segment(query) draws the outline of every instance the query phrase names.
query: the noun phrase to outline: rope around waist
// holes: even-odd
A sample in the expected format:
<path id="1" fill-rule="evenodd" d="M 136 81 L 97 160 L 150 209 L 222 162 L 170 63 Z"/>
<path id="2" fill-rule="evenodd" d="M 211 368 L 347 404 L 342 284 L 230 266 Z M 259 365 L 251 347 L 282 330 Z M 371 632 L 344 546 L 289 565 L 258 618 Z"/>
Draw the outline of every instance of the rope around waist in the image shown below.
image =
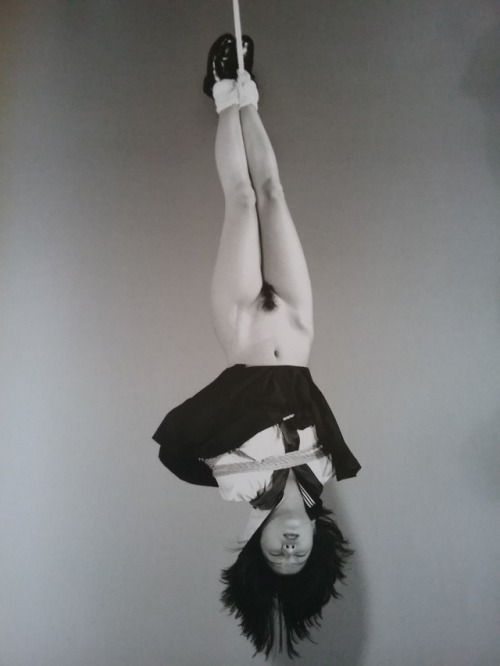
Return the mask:
<path id="1" fill-rule="evenodd" d="M 263 470 L 277 470 L 290 468 L 326 457 L 324 452 L 317 446 L 309 449 L 289 452 L 279 456 L 270 456 L 260 461 L 256 460 L 251 460 L 234 463 L 217 465 L 218 458 L 201 459 L 211 468 L 215 478 L 232 474 L 258 471 Z"/>

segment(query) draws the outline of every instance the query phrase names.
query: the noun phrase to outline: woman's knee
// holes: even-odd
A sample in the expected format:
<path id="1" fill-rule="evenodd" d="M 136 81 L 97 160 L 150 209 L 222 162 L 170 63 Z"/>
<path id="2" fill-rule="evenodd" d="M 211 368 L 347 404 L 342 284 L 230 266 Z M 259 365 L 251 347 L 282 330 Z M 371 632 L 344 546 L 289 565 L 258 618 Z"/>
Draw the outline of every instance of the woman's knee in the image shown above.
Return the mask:
<path id="1" fill-rule="evenodd" d="M 259 203 L 272 203 L 279 202 L 284 200 L 284 191 L 279 178 L 275 176 L 271 176 L 263 181 L 258 188 L 257 195 Z"/>
<path id="2" fill-rule="evenodd" d="M 250 181 L 238 181 L 231 186 L 225 193 L 226 203 L 232 207 L 244 210 L 247 210 L 251 208 L 255 208 L 256 202 L 256 195 Z"/>

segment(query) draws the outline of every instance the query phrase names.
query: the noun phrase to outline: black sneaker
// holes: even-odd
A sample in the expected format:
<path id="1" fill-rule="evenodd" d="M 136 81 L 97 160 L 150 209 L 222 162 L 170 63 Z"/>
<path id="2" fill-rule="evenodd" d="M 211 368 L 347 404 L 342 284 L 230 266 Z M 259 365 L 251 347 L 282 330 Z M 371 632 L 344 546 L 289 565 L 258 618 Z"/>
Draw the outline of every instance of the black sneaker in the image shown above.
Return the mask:
<path id="1" fill-rule="evenodd" d="M 237 62 L 235 63 L 236 50 L 235 45 L 235 39 L 230 33 L 226 33 L 218 38 L 213 44 L 209 52 L 207 62 L 207 71 L 203 85 L 203 92 L 210 97 L 213 97 L 213 87 L 216 82 L 222 79 L 229 78 L 236 78 Z"/>
<path id="2" fill-rule="evenodd" d="M 251 37 L 247 35 L 242 35 L 243 58 L 244 62 L 244 67 L 246 71 L 250 74 L 252 79 L 255 80 L 252 70 L 253 70 L 254 56 L 254 43 Z"/>
<path id="3" fill-rule="evenodd" d="M 242 35 L 243 60 L 244 68 L 250 75 L 253 80 L 255 80 L 252 70 L 253 70 L 254 56 L 254 43 L 251 37 L 247 35 Z M 236 41 L 234 37 L 233 40 L 229 45 L 225 66 L 226 71 L 228 75 L 222 78 L 237 78 L 238 65 Z"/>

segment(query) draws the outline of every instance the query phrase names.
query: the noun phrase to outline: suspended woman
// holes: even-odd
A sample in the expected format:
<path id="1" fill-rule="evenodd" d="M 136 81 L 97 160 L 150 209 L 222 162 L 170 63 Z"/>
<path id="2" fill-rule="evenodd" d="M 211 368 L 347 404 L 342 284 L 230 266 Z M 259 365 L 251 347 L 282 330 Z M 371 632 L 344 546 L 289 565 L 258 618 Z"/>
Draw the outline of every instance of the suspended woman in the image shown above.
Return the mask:
<path id="1" fill-rule="evenodd" d="M 343 578 L 343 563 L 350 553 L 343 535 L 320 500 L 324 484 L 335 475 L 338 480 L 355 476 L 361 467 L 346 445 L 329 406 L 312 379 L 307 365 L 313 338 L 313 311 L 311 286 L 305 257 L 281 187 L 275 154 L 258 113 L 258 92 L 253 76 L 253 41 L 243 37 L 245 71 L 238 71 L 235 37 L 226 33 L 210 49 L 203 91 L 213 98 L 219 116 L 215 150 L 217 168 L 225 199 L 225 215 L 212 284 L 212 308 L 215 331 L 227 357 L 228 368 L 205 388 L 169 413 L 153 437 L 160 445 L 160 460 L 179 478 L 190 483 L 218 487 L 224 500 L 250 502 L 251 513 L 237 561 L 222 573 L 224 605 L 238 617 L 243 634 L 252 641 L 257 651 L 269 655 L 274 645 L 296 656 L 295 643 L 309 636 L 310 627 L 319 624 L 322 608 L 337 592 L 334 585 Z"/>

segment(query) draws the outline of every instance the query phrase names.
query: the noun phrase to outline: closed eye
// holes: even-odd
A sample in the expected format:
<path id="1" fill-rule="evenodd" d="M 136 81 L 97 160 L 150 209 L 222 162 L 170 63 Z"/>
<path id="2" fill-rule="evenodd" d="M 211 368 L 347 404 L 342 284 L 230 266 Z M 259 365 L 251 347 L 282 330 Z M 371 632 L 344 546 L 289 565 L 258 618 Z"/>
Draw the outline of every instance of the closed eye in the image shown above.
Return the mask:
<path id="1" fill-rule="evenodd" d="M 280 551 L 268 551 L 268 554 L 273 557 L 283 558 L 286 556 Z M 299 553 L 294 553 L 294 557 L 299 558 L 299 559 L 304 558 L 308 556 L 308 553 L 301 552 Z"/>

